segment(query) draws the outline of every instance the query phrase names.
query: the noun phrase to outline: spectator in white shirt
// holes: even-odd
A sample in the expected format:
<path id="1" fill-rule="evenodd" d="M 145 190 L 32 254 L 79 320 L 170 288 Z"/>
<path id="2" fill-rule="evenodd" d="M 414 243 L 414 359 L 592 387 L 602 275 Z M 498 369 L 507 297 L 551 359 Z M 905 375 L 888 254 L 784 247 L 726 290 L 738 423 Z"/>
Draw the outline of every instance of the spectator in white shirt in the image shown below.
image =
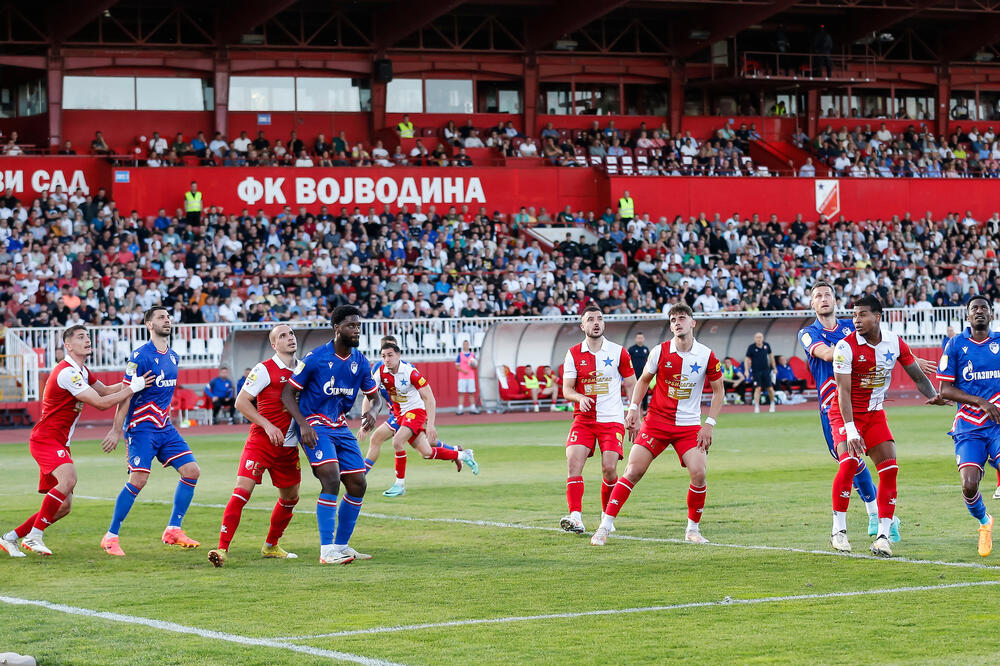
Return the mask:
<path id="1" fill-rule="evenodd" d="M 701 294 L 695 300 L 693 310 L 702 312 L 711 313 L 719 311 L 720 307 L 719 303 L 710 286 L 706 286 Z"/>
<path id="2" fill-rule="evenodd" d="M 167 152 L 168 146 L 167 140 L 159 136 L 158 132 L 154 131 L 152 137 L 148 143 L 149 147 L 149 151 L 151 154 L 156 153 L 162 154 Z"/>
<path id="3" fill-rule="evenodd" d="M 220 132 L 216 132 L 214 139 L 209 143 L 209 150 L 218 158 L 222 158 L 229 152 L 229 147 L 224 137 Z"/>
<path id="4" fill-rule="evenodd" d="M 892 134 L 887 128 L 886 124 L 882 123 L 879 129 L 875 136 L 883 143 L 887 143 L 892 141 Z"/>
<path id="5" fill-rule="evenodd" d="M 299 155 L 295 162 L 295 167 L 310 167 L 314 166 L 313 162 L 310 156 L 303 150 Z"/>
<path id="6" fill-rule="evenodd" d="M 477 129 L 472 129 L 470 134 L 464 141 L 464 147 L 469 148 L 481 148 L 485 147 L 480 137 Z"/>
<path id="7" fill-rule="evenodd" d="M 372 150 L 371 155 L 375 163 L 380 166 L 387 167 L 395 166 L 393 162 L 389 159 L 389 152 L 385 149 L 381 140 L 378 140 Z"/>
<path id="8" fill-rule="evenodd" d="M 798 173 L 799 177 L 807 178 L 811 178 L 816 176 L 816 170 L 813 164 L 811 157 L 808 157 L 805 162 L 800 168 Z"/>
<path id="9" fill-rule="evenodd" d="M 537 157 L 538 153 L 536 145 L 531 137 L 527 137 L 519 146 L 519 154 L 523 157 Z"/>
<path id="10" fill-rule="evenodd" d="M 238 138 L 233 141 L 232 148 L 239 154 L 245 156 L 249 150 L 252 141 L 247 137 L 247 133 L 243 130 Z"/>

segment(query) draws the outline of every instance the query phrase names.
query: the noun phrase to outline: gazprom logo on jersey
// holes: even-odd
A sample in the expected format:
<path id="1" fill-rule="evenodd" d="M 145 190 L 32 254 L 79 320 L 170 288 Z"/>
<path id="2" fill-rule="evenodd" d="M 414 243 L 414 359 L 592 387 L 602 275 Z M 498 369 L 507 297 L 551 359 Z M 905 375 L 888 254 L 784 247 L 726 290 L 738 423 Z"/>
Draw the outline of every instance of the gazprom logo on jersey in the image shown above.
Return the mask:
<path id="1" fill-rule="evenodd" d="M 175 387 L 177 379 L 166 380 L 163 370 L 157 377 L 155 382 L 156 386 L 161 387 Z"/>
<path id="2" fill-rule="evenodd" d="M 323 385 L 323 393 L 329 396 L 337 395 L 354 396 L 354 388 L 340 388 L 335 386 L 335 380 L 332 376 L 328 382 Z"/>
<path id="3" fill-rule="evenodd" d="M 1000 379 L 1000 370 L 975 371 L 972 363 L 970 360 L 962 373 L 962 377 L 964 381 L 987 380 L 993 380 Z"/>

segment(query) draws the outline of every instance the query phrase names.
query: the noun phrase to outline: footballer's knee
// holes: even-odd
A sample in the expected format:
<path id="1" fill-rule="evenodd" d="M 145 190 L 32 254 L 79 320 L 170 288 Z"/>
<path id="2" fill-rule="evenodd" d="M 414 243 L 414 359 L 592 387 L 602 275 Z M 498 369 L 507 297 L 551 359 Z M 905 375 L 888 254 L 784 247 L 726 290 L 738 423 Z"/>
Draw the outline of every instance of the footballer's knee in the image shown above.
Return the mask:
<path id="1" fill-rule="evenodd" d="M 148 481 L 149 473 L 145 472 L 133 472 L 129 478 L 129 483 L 138 490 L 142 490 Z"/>
<path id="2" fill-rule="evenodd" d="M 356 497 L 361 497 L 364 495 L 367 488 L 367 482 L 365 474 L 349 474 L 351 475 L 346 475 L 342 481 L 346 492 Z"/>
<path id="3" fill-rule="evenodd" d="M 617 465 L 610 465 L 606 464 L 602 466 L 602 472 L 604 480 L 612 481 L 618 478 L 617 470 Z"/>
<path id="4" fill-rule="evenodd" d="M 180 475 L 186 478 L 195 480 L 199 478 L 200 473 L 200 469 L 196 462 L 190 462 L 183 465 L 177 470 Z"/>
<path id="5" fill-rule="evenodd" d="M 965 497 L 971 499 L 975 497 L 979 491 L 979 481 L 968 478 L 963 476 L 962 481 L 962 492 Z"/>
<path id="6" fill-rule="evenodd" d="M 699 470 L 690 470 L 690 479 L 691 485 L 698 487 L 706 486 L 706 473 L 704 469 Z"/>

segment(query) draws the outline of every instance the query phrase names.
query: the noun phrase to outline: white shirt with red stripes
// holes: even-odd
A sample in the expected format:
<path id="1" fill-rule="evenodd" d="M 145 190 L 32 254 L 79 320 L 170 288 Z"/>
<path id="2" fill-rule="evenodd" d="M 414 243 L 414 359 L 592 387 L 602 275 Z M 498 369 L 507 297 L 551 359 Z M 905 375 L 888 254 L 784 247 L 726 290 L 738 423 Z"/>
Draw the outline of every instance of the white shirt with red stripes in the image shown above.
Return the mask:
<path id="1" fill-rule="evenodd" d="M 387 391 L 397 414 L 412 410 L 426 410 L 425 403 L 418 390 L 428 385 L 427 381 L 414 366 L 401 361 L 398 366 L 396 372 L 390 372 L 384 363 L 377 372 L 377 380 Z"/>
<path id="2" fill-rule="evenodd" d="M 579 404 L 574 405 L 574 419 L 590 422 L 624 424 L 622 393 L 623 378 L 635 376 L 635 372 L 626 349 L 622 346 L 603 338 L 600 349 L 595 353 L 591 352 L 586 340 L 570 348 L 566 354 L 563 367 L 563 379 L 576 379 L 575 390 L 595 400 L 591 409 L 585 412 L 580 410 Z"/>
<path id="3" fill-rule="evenodd" d="M 914 363 L 915 359 L 908 345 L 896 334 L 887 330 L 882 330 L 882 340 L 876 345 L 872 345 L 857 331 L 852 332 L 834 346 L 833 369 L 835 374 L 849 374 L 851 378 L 851 404 L 855 412 L 876 411 L 881 410 L 891 383 L 892 372 L 897 362 L 907 365 Z M 832 401 L 832 409 L 839 411 L 839 390 L 836 398 Z"/>
<path id="4" fill-rule="evenodd" d="M 30 439 L 38 443 L 49 443 L 61 446 L 69 446 L 77 422 L 85 404 L 75 398 L 96 381 L 85 366 L 78 365 L 71 358 L 67 357 L 56 365 L 46 382 L 43 394 L 40 420 L 32 429 Z"/>
<path id="5" fill-rule="evenodd" d="M 647 418 L 654 423 L 669 426 L 700 426 L 702 395 L 706 382 L 715 381 L 722 377 L 721 365 L 711 349 L 695 340 L 689 352 L 677 351 L 675 338 L 652 348 L 644 371 L 655 376 L 656 382 Z"/>

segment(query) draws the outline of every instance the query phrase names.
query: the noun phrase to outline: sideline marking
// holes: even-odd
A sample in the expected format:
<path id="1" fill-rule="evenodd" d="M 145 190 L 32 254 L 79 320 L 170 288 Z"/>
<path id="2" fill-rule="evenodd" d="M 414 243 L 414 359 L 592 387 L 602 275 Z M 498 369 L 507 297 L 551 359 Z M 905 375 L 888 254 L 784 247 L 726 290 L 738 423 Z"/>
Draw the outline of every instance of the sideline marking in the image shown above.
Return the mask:
<path id="1" fill-rule="evenodd" d="M 193 627 L 155 619 L 94 610 L 76 607 L 39 600 L 32 600 L 0 595 L 0 602 L 12 605 L 33 606 L 68 614 L 95 618 L 134 625 L 140 625 L 156 629 L 183 634 L 189 634 L 212 640 L 234 643 L 246 646 L 257 646 L 288 650 L 305 654 L 361 664 L 368 666 L 401 666 L 392 662 L 341 652 L 294 644 L 281 639 L 255 638 Z"/>
<path id="2" fill-rule="evenodd" d="M 761 551 L 784 552 L 887 562 L 892 562 L 1000 571 L 1000 566 L 983 564 L 978 562 L 957 562 L 899 557 L 884 558 L 862 553 L 843 553 L 838 551 L 787 547 L 710 542 L 706 544 L 692 544 L 683 539 L 650 537 L 610 534 L 608 540 L 623 540 L 653 543 L 679 544 L 688 547 L 710 547 Z M 367 512 L 362 511 L 360 515 L 368 518 L 408 522 L 424 522 L 467 525 L 484 527 L 565 533 L 559 528 L 493 521 L 449 518 L 426 518 Z M 174 502 L 157 499 L 137 499 L 136 503 L 168 505 L 172 506 Z M 114 502 L 115 498 L 75 495 L 73 499 Z M 192 503 L 192 507 L 224 509 L 226 505 L 218 504 Z M 243 510 L 272 511 L 272 507 L 257 507 L 245 506 Z M 314 515 L 315 511 L 295 509 L 295 513 Z"/>
<path id="3" fill-rule="evenodd" d="M 878 595 L 1000 585 L 1000 580 L 966 582 L 928 586 L 913 586 L 845 592 L 839 592 L 766 597 L 749 599 L 734 599 L 727 597 L 721 600 L 634 608 L 597 610 L 563 613 L 449 621 L 445 622 L 390 626 L 274 639 L 279 641 L 290 640 L 309 640 L 313 639 L 389 633 L 435 628 L 443 628 L 528 621 L 656 612 L 682 609 L 737 605 L 753 605 L 779 602 Z"/>

